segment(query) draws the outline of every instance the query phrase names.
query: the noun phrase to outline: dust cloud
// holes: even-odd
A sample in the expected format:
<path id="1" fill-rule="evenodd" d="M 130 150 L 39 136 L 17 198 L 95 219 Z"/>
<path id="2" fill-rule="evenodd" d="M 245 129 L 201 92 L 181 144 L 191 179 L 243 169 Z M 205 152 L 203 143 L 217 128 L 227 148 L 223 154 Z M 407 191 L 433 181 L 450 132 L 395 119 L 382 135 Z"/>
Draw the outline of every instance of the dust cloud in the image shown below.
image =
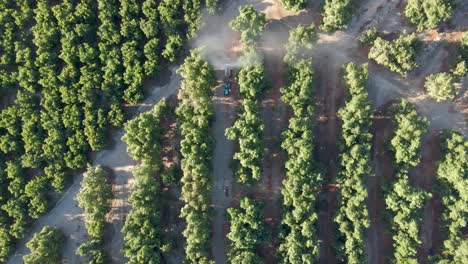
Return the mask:
<path id="1" fill-rule="evenodd" d="M 228 6 L 222 15 L 211 15 L 205 12 L 202 21 L 203 25 L 197 38 L 192 41 L 191 48 L 202 48 L 206 60 L 216 69 L 224 68 L 224 65 L 229 64 L 234 68 L 240 68 L 253 63 L 259 63 L 267 56 L 283 57 L 285 51 L 284 47 L 287 42 L 291 26 L 286 26 L 286 23 L 275 20 L 267 20 L 266 28 L 257 41 L 256 54 L 245 52 L 244 48 L 240 42 L 240 33 L 233 31 L 229 26 L 229 22 L 239 14 L 238 6 Z M 258 7 L 260 12 L 265 11 Z"/>
<path id="2" fill-rule="evenodd" d="M 230 29 L 228 24 L 231 19 L 230 17 L 217 15 L 209 15 L 206 11 L 203 20 L 203 27 L 198 36 L 191 44 L 191 48 L 202 48 L 205 59 L 216 69 L 223 68 L 225 64 L 230 64 L 232 67 L 239 68 L 243 66 L 243 62 L 239 57 L 242 48 L 239 42 L 240 34 Z"/>

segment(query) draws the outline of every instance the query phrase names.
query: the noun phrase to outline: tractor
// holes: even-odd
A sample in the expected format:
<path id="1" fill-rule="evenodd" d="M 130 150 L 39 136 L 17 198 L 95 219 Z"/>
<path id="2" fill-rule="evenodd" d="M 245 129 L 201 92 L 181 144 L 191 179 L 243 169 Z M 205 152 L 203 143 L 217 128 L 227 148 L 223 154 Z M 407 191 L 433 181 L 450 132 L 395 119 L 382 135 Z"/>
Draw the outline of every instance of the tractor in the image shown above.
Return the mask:
<path id="1" fill-rule="evenodd" d="M 231 76 L 232 78 L 232 70 L 230 65 L 229 64 L 225 64 L 224 71 L 224 96 L 229 96 L 231 95 L 232 83 Z"/>

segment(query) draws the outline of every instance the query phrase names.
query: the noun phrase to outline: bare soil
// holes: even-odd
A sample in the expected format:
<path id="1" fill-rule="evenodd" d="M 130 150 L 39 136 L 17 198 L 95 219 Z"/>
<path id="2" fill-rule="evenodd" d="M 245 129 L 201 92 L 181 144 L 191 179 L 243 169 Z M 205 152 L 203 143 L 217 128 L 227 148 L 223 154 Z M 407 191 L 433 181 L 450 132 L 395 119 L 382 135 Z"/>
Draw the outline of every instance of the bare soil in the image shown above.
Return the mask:
<path id="1" fill-rule="evenodd" d="M 436 180 L 437 174 L 437 162 L 441 159 L 440 146 L 441 142 L 440 141 L 439 133 L 431 133 L 423 138 L 422 143 L 422 158 L 421 162 L 418 166 L 411 170 L 409 175 L 411 184 L 431 193 L 433 192 L 433 186 Z M 422 245 L 418 252 L 418 263 L 428 263 L 428 256 L 432 254 L 432 252 L 437 251 L 441 245 L 440 242 L 441 239 L 433 236 L 440 236 L 440 232 L 434 233 L 434 223 L 440 219 L 441 215 L 441 211 L 436 209 L 437 200 L 439 197 L 433 196 L 426 204 L 423 210 L 423 220 L 421 224 L 420 235 L 420 240 L 422 241 Z"/>
<path id="2" fill-rule="evenodd" d="M 389 231 L 390 226 L 385 222 L 385 213 L 386 207 L 383 192 L 383 187 L 388 185 L 393 178 L 393 167 L 392 158 L 387 149 L 387 145 L 392 136 L 393 130 L 391 117 L 386 114 L 386 106 L 375 112 L 371 129 L 373 136 L 372 157 L 374 174 L 369 177 L 367 182 L 368 194 L 367 204 L 369 209 L 370 223 L 370 227 L 367 231 L 367 237 L 366 241 L 369 263 L 388 263 L 392 253 L 392 247 L 393 241 Z"/>
<path id="3" fill-rule="evenodd" d="M 228 231 L 226 227 L 227 222 L 226 215 L 226 210 L 231 204 L 237 191 L 233 188 L 234 180 L 233 173 L 230 166 L 234 149 L 234 143 L 225 137 L 225 129 L 231 126 L 236 113 L 237 104 L 234 99 L 223 95 L 223 85 L 217 87 L 214 93 L 213 100 L 215 112 L 215 122 L 213 123 L 212 132 L 216 141 L 213 160 L 213 179 L 212 204 L 214 211 L 212 241 L 212 251 L 213 257 L 216 263 L 226 263 L 227 243 L 226 235 Z M 220 80 L 225 72 L 219 72 Z M 233 86 L 233 90 L 237 90 L 237 86 Z M 232 92 L 237 94 L 237 91 Z"/>
<path id="4" fill-rule="evenodd" d="M 265 72 L 269 85 L 260 102 L 261 106 L 260 113 L 265 125 L 264 137 L 264 141 L 266 145 L 267 151 L 264 157 L 263 168 L 263 176 L 260 181 L 255 187 L 254 191 L 254 195 L 260 198 L 265 204 L 265 220 L 268 226 L 273 239 L 267 243 L 262 248 L 260 253 L 266 263 L 277 263 L 276 255 L 276 251 L 278 243 L 276 239 L 278 233 L 277 229 L 281 219 L 281 189 L 285 171 L 283 167 L 285 159 L 281 147 L 281 134 L 285 128 L 287 120 L 285 116 L 287 110 L 285 105 L 281 100 L 280 88 L 286 84 L 285 79 L 286 68 L 283 61 L 284 53 L 284 49 L 271 49 L 265 52 Z M 288 31 L 282 23 L 278 21 L 271 21 L 267 27 L 266 32 L 283 32 L 282 36 L 278 36 L 278 42 L 285 44 L 287 40 L 288 35 L 284 33 Z"/>
<path id="5" fill-rule="evenodd" d="M 333 248 L 335 236 L 335 225 L 333 220 L 336 213 L 336 191 L 333 187 L 336 180 L 337 169 L 338 151 L 337 141 L 340 123 L 337 117 L 337 111 L 344 99 L 344 93 L 340 83 L 341 77 L 340 64 L 336 63 L 333 58 L 333 53 L 326 53 L 321 49 L 320 57 L 316 57 L 314 61 L 317 65 L 316 78 L 318 85 L 316 103 L 317 107 L 316 111 L 317 117 L 315 120 L 316 128 L 315 146 L 316 150 L 317 160 L 320 163 L 324 173 L 324 180 L 322 190 L 318 198 L 319 203 L 318 226 L 318 235 L 321 242 L 320 253 L 320 263 L 336 263 L 335 254 Z"/>
<path id="6" fill-rule="evenodd" d="M 174 113 L 166 116 L 162 121 L 161 126 L 165 128 L 166 133 L 163 135 L 162 150 L 163 172 L 173 171 L 175 176 L 176 184 L 172 184 L 168 186 L 163 185 L 161 200 L 162 206 L 161 218 L 164 241 L 172 243 L 172 249 L 169 255 L 165 256 L 165 263 L 182 263 L 184 254 L 183 239 L 182 233 L 184 226 L 183 220 L 179 217 L 183 203 L 180 199 L 181 190 L 181 186 L 177 183 L 181 176 L 180 159 L 180 146 L 179 144 L 176 117 Z M 171 96 L 168 101 L 168 105 L 174 110 L 178 102 L 176 96 Z"/>

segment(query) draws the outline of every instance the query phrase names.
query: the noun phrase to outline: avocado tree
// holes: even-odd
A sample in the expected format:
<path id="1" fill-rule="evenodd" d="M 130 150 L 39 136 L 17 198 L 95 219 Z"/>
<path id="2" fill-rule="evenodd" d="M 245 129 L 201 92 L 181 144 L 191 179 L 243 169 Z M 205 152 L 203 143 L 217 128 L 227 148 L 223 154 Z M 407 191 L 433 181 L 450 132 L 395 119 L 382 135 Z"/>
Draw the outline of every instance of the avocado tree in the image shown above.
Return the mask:
<path id="1" fill-rule="evenodd" d="M 347 24 L 351 18 L 352 13 L 351 12 L 351 0 L 325 0 L 322 15 L 323 19 L 322 24 L 320 28 L 326 31 L 334 31 L 348 27 Z"/>
<path id="2" fill-rule="evenodd" d="M 163 242 L 162 238 L 161 217 L 161 195 L 160 176 L 162 160 L 161 155 L 162 136 L 164 131 L 161 127 L 161 123 L 167 111 L 167 105 L 164 98 L 156 104 L 152 110 L 141 114 L 126 123 L 124 127 L 126 134 L 121 138 L 128 144 L 128 151 L 133 159 L 142 162 L 132 171 L 135 181 L 131 188 L 131 194 L 129 198 L 129 202 L 131 209 L 125 220 L 125 224 L 122 231 L 125 234 L 124 239 L 123 251 L 129 263 L 133 264 L 142 263 L 161 263 Z"/>
<path id="3" fill-rule="evenodd" d="M 290 31 L 288 41 L 285 47 L 286 51 L 286 54 L 283 61 L 291 67 L 293 67 L 300 62 L 311 61 L 312 51 L 314 44 L 317 40 L 317 36 L 315 26 L 313 25 L 307 26 L 300 25 L 294 29 Z"/>
<path id="4" fill-rule="evenodd" d="M 264 73 L 263 58 L 257 51 L 255 45 L 255 40 L 264 31 L 265 16 L 264 14 L 256 12 L 251 5 L 239 7 L 240 13 L 230 24 L 231 28 L 242 33 L 242 41 L 245 46 L 243 52 L 242 59 L 245 65 L 240 71 L 238 75 L 239 91 L 244 98 L 236 119 L 232 127 L 227 128 L 225 132 L 228 139 L 237 141 L 239 145 L 239 151 L 236 152 L 233 157 L 236 162 L 236 166 L 235 170 L 236 180 L 240 183 L 253 183 L 253 181 L 260 179 L 263 158 L 265 150 L 263 140 L 263 135 L 264 125 L 262 119 L 258 117 L 258 104 L 257 97 L 266 88 Z"/>
<path id="5" fill-rule="evenodd" d="M 373 43 L 368 55 L 369 59 L 373 59 L 377 63 L 389 68 L 389 70 L 403 75 L 407 75 L 409 71 L 417 67 L 416 61 L 417 45 L 418 44 L 416 34 L 406 35 L 402 35 L 398 38 L 392 41 L 385 40 L 381 37 L 377 37 Z"/>
<path id="6" fill-rule="evenodd" d="M 468 30 L 466 33 L 465 31 L 460 41 L 459 47 L 457 52 L 457 56 L 455 62 L 455 66 L 452 70 L 453 74 L 458 77 L 462 77 L 468 73 Z"/>
<path id="7" fill-rule="evenodd" d="M 253 100 L 245 99 L 242 104 L 239 116 L 232 126 L 226 129 L 226 135 L 229 140 L 238 140 L 240 150 L 234 154 L 234 159 L 239 162 L 235 175 L 236 175 L 236 180 L 240 183 L 251 183 L 255 180 L 259 180 L 261 176 L 261 168 L 264 152 L 264 144 L 262 139 L 263 137 L 264 125 L 262 121 L 258 116 L 258 102 Z"/>
<path id="8" fill-rule="evenodd" d="M 247 197 L 243 197 L 240 202 L 240 208 L 228 208 L 227 211 L 230 221 L 230 230 L 226 237 L 231 241 L 231 247 L 228 254 L 231 263 L 246 263 L 246 261 L 252 261 L 250 263 L 262 263 L 259 257 L 256 253 L 260 244 L 262 243 L 265 238 L 265 225 L 261 211 L 261 204 L 252 200 Z M 242 260 L 241 256 L 247 258 Z"/>
<path id="9" fill-rule="evenodd" d="M 211 89 L 215 84 L 214 74 L 209 64 L 202 57 L 199 50 L 192 50 L 190 56 L 186 58 L 183 64 L 178 71 L 182 78 L 178 96 L 180 101 L 176 111 L 178 119 L 181 137 L 181 152 L 182 156 L 181 165 L 183 176 L 181 180 L 182 184 L 181 198 L 185 203 L 181 211 L 181 217 L 185 220 L 186 224 L 183 234 L 186 240 L 185 249 L 187 261 L 193 263 L 210 263 L 210 255 L 209 248 L 211 223 L 210 206 L 211 179 L 210 172 L 213 139 L 210 135 L 210 122 L 214 116 L 214 112 L 211 97 Z"/>
<path id="10" fill-rule="evenodd" d="M 308 1 L 306 0 L 282 0 L 282 4 L 288 9 L 290 10 L 297 11 L 305 8 L 306 6 L 307 8 Z"/>
<path id="11" fill-rule="evenodd" d="M 372 45 L 379 35 L 379 31 L 378 30 L 376 27 L 371 27 L 362 33 L 359 39 L 360 43 L 368 45 Z"/>
<path id="12" fill-rule="evenodd" d="M 440 192 L 444 206 L 443 219 L 443 224 L 448 233 L 448 235 L 443 244 L 442 253 L 435 258 L 442 264 L 455 263 L 463 263 L 467 261 L 467 256 L 466 251 L 468 244 L 465 232 L 467 225 L 466 220 L 468 217 L 468 207 L 467 209 L 468 200 L 468 142 L 461 133 L 450 131 L 446 131 L 443 136 L 443 143 L 442 150 L 443 154 L 442 159 L 439 163 L 437 171 L 438 177 L 438 184 L 434 187 L 434 191 Z"/>
<path id="13" fill-rule="evenodd" d="M 405 100 L 401 100 L 395 107 L 395 111 L 394 120 L 397 125 L 394 136 L 391 140 L 391 147 L 394 153 L 397 165 L 402 169 L 406 169 L 410 166 L 415 166 L 420 162 L 421 156 L 421 138 L 426 131 L 429 123 L 427 119 L 419 116 L 416 110 L 416 107 Z"/>
<path id="14" fill-rule="evenodd" d="M 282 141 L 281 146 L 287 154 L 287 159 L 285 164 L 286 172 L 281 192 L 283 197 L 283 212 L 281 224 L 280 246 L 278 250 L 283 263 L 314 263 L 319 261 L 319 241 L 316 227 L 318 216 L 315 204 L 321 186 L 322 176 L 314 159 L 314 146 L 312 117 L 314 108 L 313 96 L 314 92 L 313 85 L 312 51 L 315 38 L 315 30 L 313 25 L 307 27 L 301 26 L 291 30 L 284 60 L 288 64 L 289 76 L 289 85 L 281 88 L 282 101 L 291 107 L 294 114 L 289 120 L 288 128 L 282 134 Z"/>
<path id="15" fill-rule="evenodd" d="M 337 179 L 340 187 L 337 192 L 338 196 L 338 209 L 335 220 L 338 226 L 339 234 L 337 240 L 337 244 L 340 249 L 338 256 L 344 263 L 363 263 L 367 262 L 364 239 L 365 235 L 365 231 L 370 225 L 368 210 L 366 202 L 368 195 L 366 187 L 366 179 L 372 172 L 372 164 L 370 155 L 372 142 L 372 134 L 369 133 L 371 122 L 372 111 L 366 87 L 366 82 L 368 78 L 368 70 L 367 65 L 360 66 L 353 63 L 349 63 L 344 66 L 345 75 L 344 80 L 346 84 L 348 98 L 344 106 L 338 111 L 338 115 L 342 121 L 342 133 L 341 133 L 343 145 L 342 152 L 340 156 L 341 164 Z"/>
<path id="16" fill-rule="evenodd" d="M 58 264 L 62 263 L 61 259 L 65 238 L 61 230 L 50 226 L 46 226 L 38 233 L 34 234 L 33 238 L 26 244 L 27 248 L 31 251 L 30 254 L 24 256 L 23 260 L 25 264 L 41 264 L 43 263 Z"/>
<path id="17" fill-rule="evenodd" d="M 454 98 L 456 94 L 456 89 L 454 84 L 454 80 L 451 74 L 447 73 L 436 73 L 430 75 L 426 78 L 425 87 L 429 96 L 438 102 L 444 101 L 446 100 L 450 100 Z"/>
<path id="18" fill-rule="evenodd" d="M 233 20 L 228 24 L 233 30 L 241 33 L 241 40 L 243 44 L 249 46 L 254 45 L 255 41 L 260 35 L 263 31 L 265 27 L 265 14 L 256 11 L 252 5 L 246 5 L 239 7 L 239 15 Z"/>
<path id="19" fill-rule="evenodd" d="M 395 180 L 389 188 L 385 188 L 385 202 L 392 218 L 391 222 L 393 233 L 394 249 L 393 260 L 397 263 L 417 263 L 417 251 L 421 244 L 419 233 L 419 229 L 422 219 L 422 209 L 425 203 L 431 196 L 431 194 L 419 188 L 411 186 L 409 181 L 408 172 L 410 168 L 417 165 L 421 159 L 421 138 L 427 130 L 428 122 L 426 118 L 418 116 L 415 106 L 402 99 L 401 101 L 394 106 L 394 122 L 396 126 L 395 132 L 390 144 L 394 154 L 394 159 L 396 164 L 395 175 Z"/>
<path id="20" fill-rule="evenodd" d="M 104 259 L 104 252 L 102 243 L 105 224 L 105 217 L 110 207 L 109 205 L 109 201 L 111 197 L 111 186 L 107 180 L 107 173 L 99 166 L 93 167 L 89 164 L 87 170 L 83 175 L 82 185 L 77 196 L 78 205 L 83 209 L 85 226 L 89 236 L 93 239 L 89 242 L 83 243 L 77 250 L 78 255 L 88 255 L 90 263 L 103 263 Z"/>
<path id="21" fill-rule="evenodd" d="M 421 31 L 425 29 L 430 29 L 436 27 L 438 23 L 446 20 L 450 18 L 453 10 L 452 4 L 452 0 L 408 0 L 405 10 L 405 14 L 409 21 L 417 26 L 418 31 Z"/>
<path id="22" fill-rule="evenodd" d="M 160 126 L 160 119 L 166 106 L 165 100 L 163 98 L 158 105 L 160 107 L 155 107 L 150 111 L 142 113 L 135 118 L 130 120 L 124 125 L 124 129 L 126 132 L 122 138 L 127 144 L 127 150 L 132 158 L 136 160 L 159 160 L 159 149 L 161 148 L 160 135 L 162 133 L 162 129 Z"/>

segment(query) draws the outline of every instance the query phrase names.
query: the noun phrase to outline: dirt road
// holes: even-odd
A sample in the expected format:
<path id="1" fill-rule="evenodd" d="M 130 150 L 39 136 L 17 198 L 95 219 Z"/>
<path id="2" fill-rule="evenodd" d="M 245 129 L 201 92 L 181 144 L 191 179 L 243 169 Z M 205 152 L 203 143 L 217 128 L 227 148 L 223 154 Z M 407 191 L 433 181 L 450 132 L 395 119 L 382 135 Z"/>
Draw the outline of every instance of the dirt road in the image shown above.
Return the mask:
<path id="1" fill-rule="evenodd" d="M 433 186 L 436 181 L 437 175 L 437 163 L 441 158 L 441 143 L 439 133 L 431 133 L 431 134 L 424 136 L 422 140 L 422 156 L 421 163 L 410 171 L 409 176 L 410 182 L 415 186 L 432 193 L 433 191 Z M 434 233 L 433 231 L 438 229 L 439 226 L 434 226 L 434 224 L 442 218 L 440 210 L 436 210 L 435 204 L 440 201 L 435 200 L 441 198 L 436 195 L 427 201 L 422 211 L 423 219 L 421 223 L 420 235 L 420 239 L 422 243 L 421 247 L 418 251 L 418 263 L 428 263 L 428 257 L 432 252 L 436 252 L 440 246 L 440 232 Z"/>
<path id="2" fill-rule="evenodd" d="M 111 211 L 108 216 L 112 226 L 112 239 L 108 241 L 109 245 L 108 247 L 114 263 L 126 263 L 121 250 L 123 242 L 123 235 L 120 231 L 124 223 L 124 216 L 129 210 L 127 201 L 130 192 L 129 188 L 132 176 L 131 172 L 135 164 L 128 155 L 126 149 L 126 145 L 121 139 L 124 131 L 120 130 L 113 135 L 114 144 L 112 149 L 107 149 L 98 153 L 92 163 L 94 165 L 101 165 L 112 170 L 113 174 L 113 186 L 112 186 L 114 198 L 111 203 Z M 79 190 L 82 178 L 82 175 L 77 175 L 72 185 L 64 193 L 53 209 L 46 215 L 40 218 L 35 222 L 30 230 L 31 235 L 26 238 L 19 241 L 17 245 L 17 250 L 7 263 L 12 264 L 22 263 L 22 256 L 28 253 L 25 243 L 30 240 L 33 234 L 40 231 L 43 227 L 48 225 L 60 228 L 68 238 L 64 250 L 63 259 L 64 263 L 81 263 L 84 261 L 74 253 L 76 249 L 82 242 L 86 241 L 86 231 L 83 224 L 83 211 L 79 208 L 75 197 Z M 162 98 L 167 98 L 176 93 L 181 78 L 175 73 L 176 67 L 171 68 L 171 74 L 169 82 L 165 85 L 151 87 L 151 93 L 145 101 L 137 109 L 137 113 L 147 111 Z"/>
<path id="3" fill-rule="evenodd" d="M 319 41 L 314 51 L 314 64 L 316 71 L 315 78 L 317 85 L 316 95 L 317 95 L 316 105 L 315 134 L 315 144 L 317 160 L 320 163 L 324 173 L 324 177 L 323 188 L 318 197 L 319 204 L 318 221 L 319 226 L 318 231 L 318 236 L 321 241 L 320 254 L 320 263 L 336 263 L 335 254 L 333 253 L 334 235 L 335 229 L 333 219 L 336 212 L 336 193 L 334 188 L 329 188 L 336 180 L 338 152 L 337 142 L 340 122 L 337 117 L 337 111 L 344 99 L 344 94 L 341 85 L 341 66 L 344 62 L 339 53 L 330 51 L 330 43 Z"/>
<path id="4" fill-rule="evenodd" d="M 253 195 L 265 204 L 264 210 L 264 214 L 267 225 L 268 232 L 272 234 L 272 240 L 267 242 L 260 250 L 260 256 L 264 258 L 265 263 L 277 263 L 278 231 L 278 226 L 281 221 L 281 197 L 282 181 L 285 174 L 284 165 L 285 159 L 281 146 L 281 135 L 287 126 L 288 116 L 286 105 L 281 100 L 281 95 L 280 88 L 286 85 L 286 66 L 283 60 L 285 53 L 284 46 L 287 42 L 289 28 L 285 21 L 281 20 L 271 20 L 267 25 L 264 35 L 260 41 L 260 45 L 264 52 L 265 77 L 269 86 L 260 97 L 260 116 L 265 124 L 264 135 L 264 140 L 267 151 L 264 156 L 262 167 L 263 174 L 260 180 L 253 190 Z M 270 38 L 274 35 L 274 41 Z"/>
<path id="5" fill-rule="evenodd" d="M 226 210 L 231 204 L 233 194 L 234 191 L 232 187 L 233 183 L 233 173 L 229 165 L 231 161 L 233 153 L 233 141 L 227 140 L 224 134 L 226 128 L 232 126 L 232 119 L 235 115 L 235 107 L 229 97 L 224 97 L 222 88 L 218 87 L 215 92 L 213 99 L 216 120 L 213 125 L 212 131 L 216 141 L 213 160 L 213 178 L 212 205 L 214 208 L 215 213 L 213 221 L 212 254 L 216 263 L 226 263 L 226 248 L 227 240 L 225 236 L 227 232 L 225 218 Z"/>
<path id="6" fill-rule="evenodd" d="M 392 238 L 390 233 L 386 231 L 386 225 L 383 212 L 385 212 L 385 202 L 382 190 L 382 187 L 389 183 L 393 177 L 393 167 L 392 158 L 386 148 L 386 144 L 391 138 L 393 130 L 392 122 L 391 118 L 385 113 L 385 109 L 379 110 L 374 113 L 374 116 L 371 131 L 373 135 L 372 153 L 373 169 L 373 175 L 370 175 L 367 182 L 368 196 L 367 204 L 369 212 L 370 222 L 370 226 L 367 232 L 366 241 L 366 245 L 369 263 L 388 263 L 391 256 L 392 242 Z"/>
<path id="7" fill-rule="evenodd" d="M 275 144 L 275 153 L 268 153 L 269 165 L 265 165 L 262 180 L 252 192 L 242 192 L 243 187 L 233 183 L 233 173 L 230 167 L 233 153 L 234 143 L 227 140 L 224 134 L 226 128 L 231 126 L 236 114 L 236 107 L 238 103 L 234 96 L 225 98 L 221 87 L 216 88 L 213 99 L 216 117 L 213 127 L 213 134 L 216 140 L 213 163 L 213 182 L 212 203 L 214 210 L 212 242 L 212 254 L 216 263 L 226 263 L 227 243 L 226 235 L 229 224 L 225 214 L 228 207 L 235 205 L 240 195 L 251 193 L 255 196 L 259 196 L 267 202 L 266 211 L 266 217 L 278 223 L 280 218 L 279 208 L 277 202 L 280 196 L 282 162 L 278 161 L 281 127 L 277 125 L 279 117 L 276 107 L 279 103 L 279 88 L 284 83 L 277 81 L 274 85 L 274 91 L 262 101 L 261 115 L 266 125 L 266 136 L 269 140 L 269 145 Z M 201 33 L 198 41 L 196 41 L 196 46 L 205 46 L 210 54 L 207 55 L 209 60 L 215 68 L 222 69 L 226 62 L 238 68 L 237 55 L 232 49 L 238 45 L 239 36 L 230 30 L 228 24 L 238 13 L 238 6 L 250 4 L 258 11 L 264 12 L 269 23 L 296 14 L 293 12 L 287 11 L 283 8 L 278 0 L 243 0 L 239 1 L 228 1 L 224 4 L 222 16 L 206 17 L 205 22 L 206 26 Z M 282 50 L 279 54 L 277 49 L 282 49 L 287 39 L 289 28 L 285 27 L 280 28 L 283 38 L 283 42 L 278 42 L 278 28 L 268 26 L 260 43 L 260 49 L 268 50 L 273 57 L 273 61 L 282 61 Z M 265 65 L 271 68 L 270 75 L 277 76 L 281 80 L 285 70 Z M 222 80 L 222 72 L 218 79 Z M 269 254 L 268 258 L 273 257 L 273 254 Z"/>

